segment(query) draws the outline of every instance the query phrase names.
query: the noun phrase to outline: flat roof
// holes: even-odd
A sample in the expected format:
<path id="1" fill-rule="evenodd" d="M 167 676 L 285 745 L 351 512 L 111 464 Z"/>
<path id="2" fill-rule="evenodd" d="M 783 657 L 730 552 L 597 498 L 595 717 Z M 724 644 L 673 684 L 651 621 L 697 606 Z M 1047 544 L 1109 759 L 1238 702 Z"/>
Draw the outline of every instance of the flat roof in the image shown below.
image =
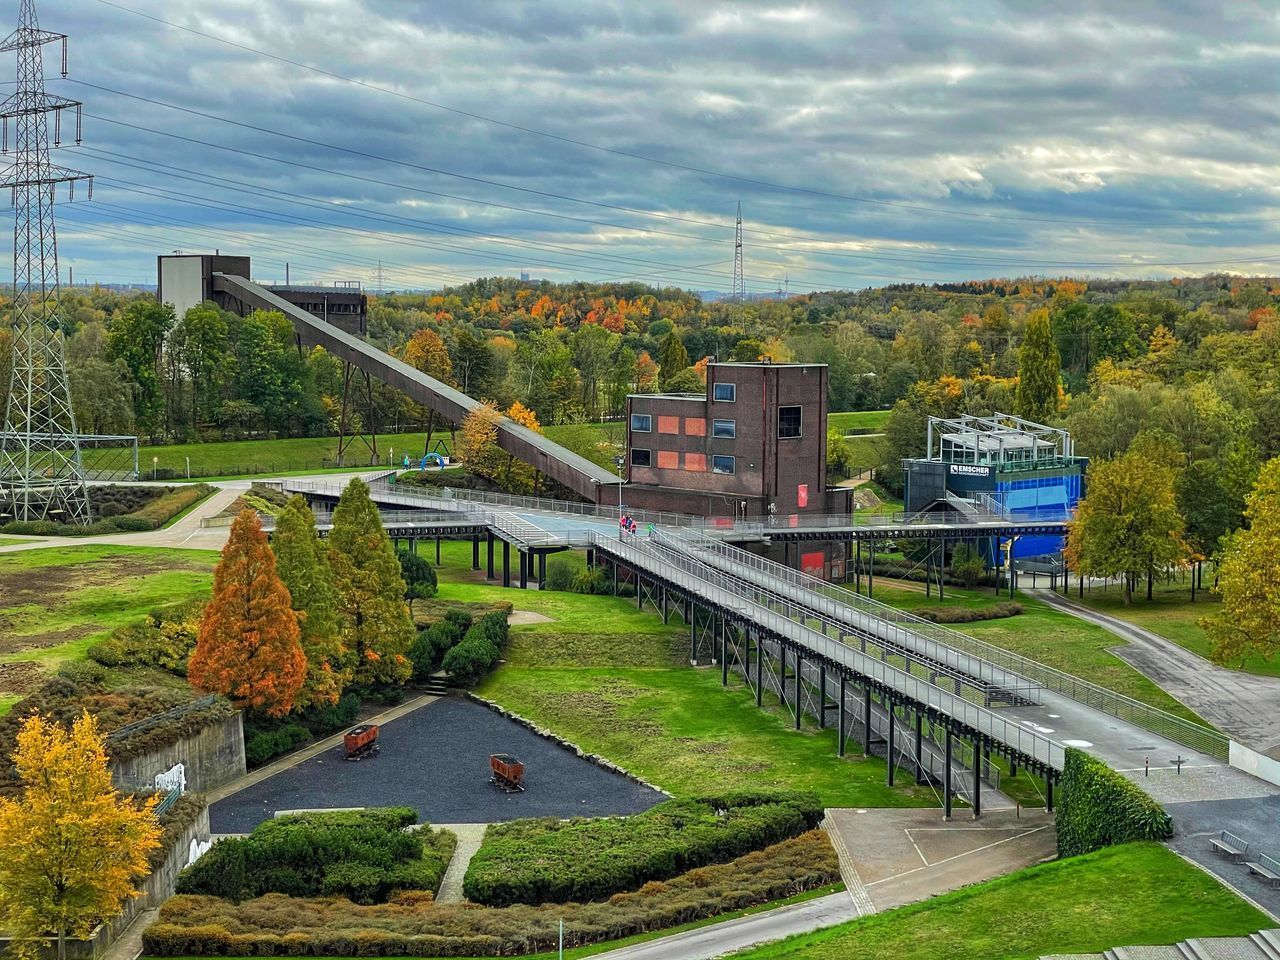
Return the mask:
<path id="1" fill-rule="evenodd" d="M 712 361 L 707 366 L 726 367 L 811 367 L 815 368 L 828 366 L 828 364 L 822 363 L 784 362 L 753 361 Z"/>
<path id="2" fill-rule="evenodd" d="M 975 448 L 984 451 L 1027 449 L 1035 447 L 1051 448 L 1055 446 L 1052 442 L 1037 438 L 1031 435 L 1016 431 L 994 431 L 983 433 L 948 433 L 943 435 L 943 440 L 948 441 L 953 445 L 971 449 Z"/>
<path id="3" fill-rule="evenodd" d="M 362 295 L 363 291 L 359 286 L 344 286 L 285 284 L 275 285 L 262 284 L 263 288 L 275 292 L 305 293 Z"/>
<path id="4" fill-rule="evenodd" d="M 701 402 L 706 400 L 706 394 L 700 393 L 685 393 L 673 394 L 651 393 L 639 393 L 635 394 L 628 394 L 626 398 L 668 400 L 697 401 Z"/>

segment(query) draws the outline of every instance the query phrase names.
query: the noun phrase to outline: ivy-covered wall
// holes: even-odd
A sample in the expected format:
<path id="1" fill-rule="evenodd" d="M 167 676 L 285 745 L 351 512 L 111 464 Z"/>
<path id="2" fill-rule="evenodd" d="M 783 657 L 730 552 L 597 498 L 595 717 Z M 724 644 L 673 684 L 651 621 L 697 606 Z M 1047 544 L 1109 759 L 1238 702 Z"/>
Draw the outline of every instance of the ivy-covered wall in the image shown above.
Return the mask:
<path id="1" fill-rule="evenodd" d="M 1136 785 L 1098 759 L 1078 749 L 1067 748 L 1062 781 L 1063 795 L 1056 817 L 1058 853 L 1064 857 L 1086 853 L 1110 845 L 1137 840 L 1163 840 L 1172 836 L 1172 821 L 1163 808 Z"/>

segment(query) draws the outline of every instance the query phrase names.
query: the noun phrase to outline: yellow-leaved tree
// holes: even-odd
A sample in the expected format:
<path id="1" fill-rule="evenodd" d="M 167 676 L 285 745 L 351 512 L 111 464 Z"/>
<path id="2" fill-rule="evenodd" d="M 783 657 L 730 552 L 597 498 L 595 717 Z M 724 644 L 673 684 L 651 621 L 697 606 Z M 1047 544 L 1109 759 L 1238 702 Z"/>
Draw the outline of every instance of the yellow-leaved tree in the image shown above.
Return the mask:
<path id="1" fill-rule="evenodd" d="M 0 798 L 0 927 L 14 935 L 9 951 L 20 960 L 32 960 L 56 936 L 59 960 L 65 960 L 67 936 L 86 937 L 97 923 L 116 914 L 127 899 L 137 894 L 136 881 L 148 874 L 148 854 L 159 846 L 161 830 L 153 813 L 155 797 L 141 803 L 121 795 L 112 785 L 104 744 L 94 718 L 85 712 L 69 731 L 36 715 L 27 720 L 19 732 L 13 760 L 25 788 L 18 801 Z"/>

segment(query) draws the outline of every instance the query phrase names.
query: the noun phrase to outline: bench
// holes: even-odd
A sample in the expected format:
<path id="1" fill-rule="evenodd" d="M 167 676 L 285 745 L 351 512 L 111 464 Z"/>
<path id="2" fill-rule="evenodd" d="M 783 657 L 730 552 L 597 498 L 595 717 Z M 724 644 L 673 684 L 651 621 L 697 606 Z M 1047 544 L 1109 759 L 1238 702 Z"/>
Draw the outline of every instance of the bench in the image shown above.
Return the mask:
<path id="1" fill-rule="evenodd" d="M 1266 855 L 1257 855 L 1256 860 L 1247 861 L 1246 864 L 1251 874 L 1256 875 L 1273 888 L 1280 888 L 1280 862 Z"/>
<path id="2" fill-rule="evenodd" d="M 1243 862 L 1248 849 L 1248 843 L 1227 831 L 1222 831 L 1219 838 L 1210 840 L 1211 848 L 1219 854 L 1227 856 L 1234 862 L 1239 863 Z"/>

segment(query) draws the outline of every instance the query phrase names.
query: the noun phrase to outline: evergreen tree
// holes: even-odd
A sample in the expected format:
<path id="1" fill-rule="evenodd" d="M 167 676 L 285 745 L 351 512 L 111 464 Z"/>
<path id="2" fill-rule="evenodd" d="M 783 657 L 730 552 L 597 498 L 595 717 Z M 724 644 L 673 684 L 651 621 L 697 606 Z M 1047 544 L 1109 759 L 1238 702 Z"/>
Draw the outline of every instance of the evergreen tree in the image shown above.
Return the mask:
<path id="1" fill-rule="evenodd" d="M 661 385 L 665 388 L 667 383 L 680 372 L 688 367 L 690 363 L 689 355 L 683 341 L 676 330 L 672 329 L 662 341 L 659 350 L 659 373 Z"/>
<path id="2" fill-rule="evenodd" d="M 329 540 L 330 556 L 338 597 L 338 610 L 345 645 L 355 656 L 355 682 L 365 686 L 403 683 L 412 673 L 412 664 L 405 655 L 416 636 L 405 599 L 406 588 L 398 560 L 365 483 L 356 477 L 347 485 L 335 510 Z"/>
<path id="3" fill-rule="evenodd" d="M 1213 642 L 1213 657 L 1220 662 L 1239 662 L 1249 655 L 1258 654 L 1270 658 L 1280 652 L 1280 457 L 1264 465 L 1254 488 L 1247 500 L 1245 511 L 1248 527 L 1227 537 L 1219 573 L 1219 587 L 1223 602 L 1221 612 L 1200 622 Z"/>
<path id="4" fill-rule="evenodd" d="M 96 720 L 85 711 L 69 731 L 36 715 L 26 720 L 17 737 L 17 749 L 12 758 L 25 790 L 17 801 L 0 798 L 0 927 L 14 936 L 8 952 L 21 960 L 36 960 L 50 933 L 57 935 L 59 958 L 66 958 L 66 936 L 87 937 L 98 921 L 115 916 L 129 897 L 137 894 L 136 883 L 149 872 L 148 855 L 160 845 L 161 830 L 153 813 L 156 798 L 140 802 L 120 794 L 113 786 L 103 738 L 98 732 Z"/>
<path id="5" fill-rule="evenodd" d="M 188 680 L 198 689 L 225 695 L 239 706 L 271 716 L 282 716 L 290 711 L 306 677 L 307 661 L 299 642 L 298 618 L 291 608 L 290 594 L 277 573 L 276 562 L 256 513 L 246 509 L 236 517 L 214 575 L 213 597 L 204 610 L 197 641 L 188 666 Z"/>
<path id="6" fill-rule="evenodd" d="M 307 660 L 306 679 L 295 701 L 295 709 L 302 710 L 314 706 L 335 704 L 351 678 L 351 668 L 346 664 L 337 610 L 337 598 L 327 550 L 316 534 L 314 515 L 302 496 L 294 496 L 279 515 L 271 544 L 276 559 L 279 576 L 289 591 L 293 609 L 298 616 L 300 627 L 300 643 Z"/>
<path id="7" fill-rule="evenodd" d="M 1047 422 L 1056 415 L 1059 399 L 1060 355 L 1052 334 L 1047 311 L 1037 310 L 1029 316 L 1019 356 L 1019 375 L 1016 398 L 1019 415 L 1038 422 Z"/>

